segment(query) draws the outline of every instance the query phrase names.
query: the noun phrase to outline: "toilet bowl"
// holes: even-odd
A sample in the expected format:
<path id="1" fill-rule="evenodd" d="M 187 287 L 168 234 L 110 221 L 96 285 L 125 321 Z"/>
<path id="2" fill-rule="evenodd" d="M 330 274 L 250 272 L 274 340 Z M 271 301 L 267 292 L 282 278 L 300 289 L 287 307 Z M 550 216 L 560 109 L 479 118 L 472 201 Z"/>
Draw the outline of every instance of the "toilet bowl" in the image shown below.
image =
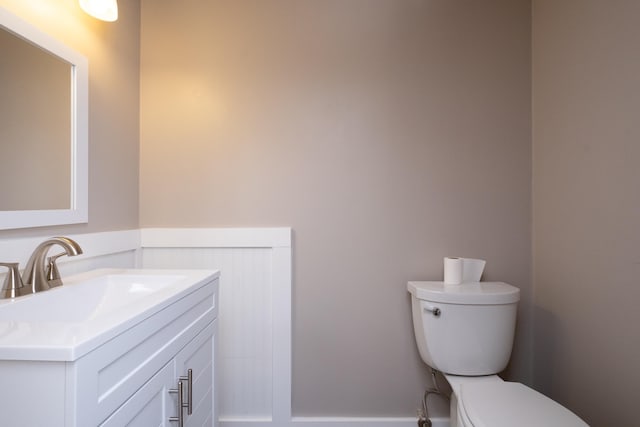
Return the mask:
<path id="1" fill-rule="evenodd" d="M 409 282 L 407 287 L 412 296 L 412 312 L 415 336 L 419 352 L 424 362 L 432 368 L 443 373 L 452 390 L 450 413 L 450 427 L 527 427 L 531 426 L 560 427 L 583 427 L 588 425 L 570 411 L 551 399 L 520 383 L 506 382 L 495 374 L 505 369 L 510 357 L 514 338 L 519 289 L 502 282 L 480 282 L 451 285 L 440 282 Z"/>
<path id="2" fill-rule="evenodd" d="M 445 375 L 446 379 L 452 387 L 451 412 L 450 427 L 537 427 L 541 426 L 550 427 L 583 427 L 588 426 L 579 417 L 553 400 L 534 390 L 520 383 L 514 382 L 506 382 L 496 375 L 475 377 L 465 377 Z"/>

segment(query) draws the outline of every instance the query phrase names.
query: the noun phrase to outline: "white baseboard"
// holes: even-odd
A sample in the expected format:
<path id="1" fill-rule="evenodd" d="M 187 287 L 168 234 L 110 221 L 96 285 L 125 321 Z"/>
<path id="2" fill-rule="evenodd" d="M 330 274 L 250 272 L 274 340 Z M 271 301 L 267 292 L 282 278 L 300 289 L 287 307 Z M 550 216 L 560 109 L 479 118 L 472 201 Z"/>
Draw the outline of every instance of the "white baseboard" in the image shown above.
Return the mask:
<path id="1" fill-rule="evenodd" d="M 291 424 L 297 427 L 413 427 L 417 426 L 417 418 L 409 417 L 399 417 L 395 418 L 379 417 L 294 417 Z M 449 427 L 449 422 L 448 418 L 432 418 L 432 427 Z"/>
<path id="2" fill-rule="evenodd" d="M 410 417 L 293 417 L 289 422 L 275 424 L 272 420 L 250 419 L 220 419 L 220 427 L 322 427 L 417 427 L 417 419 Z M 432 427 L 449 427 L 449 418 L 432 418 Z"/>

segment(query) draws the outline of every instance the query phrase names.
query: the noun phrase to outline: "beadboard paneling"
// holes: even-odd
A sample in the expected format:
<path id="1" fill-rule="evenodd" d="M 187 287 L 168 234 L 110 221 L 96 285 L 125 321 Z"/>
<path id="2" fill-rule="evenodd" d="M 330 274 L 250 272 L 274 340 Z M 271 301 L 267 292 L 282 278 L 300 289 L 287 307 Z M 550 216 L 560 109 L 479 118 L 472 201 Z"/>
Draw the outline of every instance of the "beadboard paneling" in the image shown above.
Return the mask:
<path id="1" fill-rule="evenodd" d="M 272 415 L 273 361 L 273 340 L 271 296 L 272 292 L 272 250 L 268 248 L 144 248 L 142 254 L 142 268 L 196 268 L 220 270 L 220 302 L 219 369 L 221 393 L 219 397 L 219 413 L 221 418 L 230 417 L 271 419 Z"/>
<path id="2" fill-rule="evenodd" d="M 284 426 L 292 423 L 291 412 L 291 271 L 292 266 L 291 228 L 279 228 L 141 229 L 141 267 L 158 268 L 203 268 L 220 270 L 220 320 L 218 369 L 218 413 L 221 426 L 261 425 Z"/>

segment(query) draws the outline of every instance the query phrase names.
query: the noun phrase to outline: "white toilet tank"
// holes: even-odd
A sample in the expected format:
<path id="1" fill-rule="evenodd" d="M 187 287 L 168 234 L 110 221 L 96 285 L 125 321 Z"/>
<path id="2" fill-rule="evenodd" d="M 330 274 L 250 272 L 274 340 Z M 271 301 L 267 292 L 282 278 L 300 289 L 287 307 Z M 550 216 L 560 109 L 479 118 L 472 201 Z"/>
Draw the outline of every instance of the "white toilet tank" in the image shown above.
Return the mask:
<path id="1" fill-rule="evenodd" d="M 500 282 L 480 282 L 451 285 L 440 282 L 408 282 L 408 289 L 412 296 L 412 308 L 414 329 L 419 352 L 424 362 L 431 367 L 447 374 L 471 376 L 492 375 L 504 370 L 510 358 L 514 337 L 519 288 Z"/>

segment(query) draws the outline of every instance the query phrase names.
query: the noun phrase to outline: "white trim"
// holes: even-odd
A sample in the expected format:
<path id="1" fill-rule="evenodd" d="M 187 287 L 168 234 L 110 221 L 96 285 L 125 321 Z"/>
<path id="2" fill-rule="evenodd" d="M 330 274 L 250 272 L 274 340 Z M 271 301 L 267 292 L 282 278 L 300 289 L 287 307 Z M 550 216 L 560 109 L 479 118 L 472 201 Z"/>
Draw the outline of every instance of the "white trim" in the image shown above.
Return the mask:
<path id="1" fill-rule="evenodd" d="M 237 427 L 243 425 L 261 426 L 272 425 L 273 422 L 271 417 L 253 417 L 249 416 L 247 417 L 239 416 L 237 417 L 230 416 L 226 417 L 219 417 L 219 423 L 231 423 Z"/>
<path id="2" fill-rule="evenodd" d="M 300 427 L 393 427 L 415 427 L 417 424 L 417 418 L 405 417 L 293 417 L 291 426 Z M 434 427 L 449 427 L 449 420 L 440 418 L 431 418 Z"/>
<path id="3" fill-rule="evenodd" d="M 240 248 L 244 247 L 263 248 L 291 247 L 291 228 L 284 227 L 276 228 L 145 228 L 141 229 L 141 247 L 180 247 L 203 248 L 207 247 L 226 248 Z"/>
<path id="4" fill-rule="evenodd" d="M 140 230 L 134 230 L 113 231 L 71 235 L 64 235 L 76 241 L 77 241 L 83 250 L 83 254 L 75 257 L 63 257 L 58 260 L 61 263 L 80 260 L 129 251 L 137 251 L 140 247 Z M 36 246 L 51 235 L 43 236 L 19 238 L 0 239 L 0 260 L 4 262 L 20 262 L 21 266 L 25 265 Z"/>
<path id="5" fill-rule="evenodd" d="M 135 229 L 133 230 L 127 230 L 104 232 L 86 234 L 74 235 L 69 236 L 80 244 L 83 249 L 83 255 L 74 258 L 79 260 L 129 251 L 139 251 L 140 247 L 140 230 Z M 64 257 L 59 260 L 62 260 L 69 257 Z"/>
<path id="6" fill-rule="evenodd" d="M 291 422 L 303 424 L 306 426 L 334 424 L 337 423 L 344 424 L 348 424 L 352 426 L 369 423 L 386 424 L 406 423 L 407 422 L 416 423 L 416 418 L 402 417 L 306 417 L 303 416 L 299 417 L 293 417 Z"/>
<path id="7" fill-rule="evenodd" d="M 286 422 L 274 423 L 273 421 L 260 419 L 239 419 L 230 418 L 220 419 L 220 427 L 271 427 L 275 426 L 282 427 L 416 427 L 418 418 L 404 417 L 301 417 L 294 417 Z M 433 427 L 450 427 L 449 418 L 431 418 Z"/>
<path id="8" fill-rule="evenodd" d="M 273 368 L 273 402 L 272 413 L 274 425 L 279 426 L 291 419 L 292 389 L 292 265 L 292 252 L 291 247 L 273 248 L 272 261 L 272 293 Z"/>
<path id="9" fill-rule="evenodd" d="M 71 161 L 71 179 L 69 185 L 71 200 L 69 209 L 26 210 L 6 211 L 0 211 L 0 229 L 10 229 L 80 223 L 88 223 L 88 104 L 89 100 L 88 89 L 88 61 L 86 57 L 0 6 L 0 28 L 5 28 L 30 43 L 58 57 L 72 66 L 71 89 L 71 97 L 72 103 L 71 114 L 72 118 L 70 151 Z"/>

